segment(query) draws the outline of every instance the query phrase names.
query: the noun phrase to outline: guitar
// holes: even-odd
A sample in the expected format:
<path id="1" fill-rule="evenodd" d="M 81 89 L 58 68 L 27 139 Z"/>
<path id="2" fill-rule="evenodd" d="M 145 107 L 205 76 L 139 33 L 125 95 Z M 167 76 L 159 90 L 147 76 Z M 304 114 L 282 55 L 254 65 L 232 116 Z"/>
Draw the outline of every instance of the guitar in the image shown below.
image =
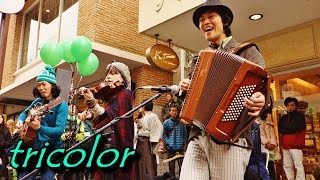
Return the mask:
<path id="1" fill-rule="evenodd" d="M 30 121 L 33 121 L 36 116 L 38 116 L 40 120 L 48 113 L 52 111 L 49 110 L 60 104 L 63 100 L 59 97 L 52 102 L 48 104 L 43 105 L 35 104 L 35 107 L 29 110 L 28 113 L 27 120 L 29 117 Z M 31 144 L 35 139 L 37 134 L 37 130 L 30 128 L 29 127 L 25 122 L 22 129 L 22 130 L 20 133 L 20 138 L 24 140 L 26 143 Z"/>
<path id="2" fill-rule="evenodd" d="M 24 140 L 25 142 L 29 143 L 33 142 L 36 137 L 37 132 L 38 131 L 32 128 L 28 128 L 30 127 L 25 123 L 24 124 L 22 130 L 20 134 L 20 138 Z M 28 119 L 29 117 L 30 121 L 33 121 L 36 116 L 39 116 L 41 120 L 49 111 L 48 106 L 49 105 L 43 105 L 45 106 L 35 107 L 29 110 L 27 118 Z"/>

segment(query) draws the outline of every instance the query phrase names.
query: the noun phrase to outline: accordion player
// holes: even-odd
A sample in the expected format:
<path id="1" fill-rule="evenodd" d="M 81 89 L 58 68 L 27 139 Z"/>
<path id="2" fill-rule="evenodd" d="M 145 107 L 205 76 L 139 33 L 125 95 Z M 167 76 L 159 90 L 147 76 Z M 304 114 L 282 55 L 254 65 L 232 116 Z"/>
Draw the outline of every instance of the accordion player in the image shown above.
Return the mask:
<path id="1" fill-rule="evenodd" d="M 202 50 L 199 55 L 184 102 L 181 109 L 180 118 L 196 125 L 201 129 L 205 131 L 218 141 L 230 143 L 234 143 L 245 130 L 251 126 L 255 118 L 248 115 L 248 109 L 243 106 L 245 96 L 248 98 L 255 92 L 262 92 L 266 98 L 266 103 L 265 108 L 270 95 L 270 84 L 272 80 L 271 76 L 264 68 L 241 57 L 232 53 L 214 50 Z M 246 121 L 244 126 L 239 126 L 240 121 Z"/>

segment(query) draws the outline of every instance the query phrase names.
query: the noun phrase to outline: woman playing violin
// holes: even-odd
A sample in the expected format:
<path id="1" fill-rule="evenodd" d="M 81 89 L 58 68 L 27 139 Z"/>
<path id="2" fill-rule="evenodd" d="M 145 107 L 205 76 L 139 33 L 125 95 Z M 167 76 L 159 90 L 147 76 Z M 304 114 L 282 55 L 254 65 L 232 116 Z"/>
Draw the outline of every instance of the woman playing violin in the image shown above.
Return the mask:
<path id="1" fill-rule="evenodd" d="M 104 82 L 104 85 L 111 89 L 105 93 L 99 96 L 100 100 L 107 101 L 105 107 L 100 106 L 97 102 L 94 95 L 91 91 L 86 88 L 82 87 L 79 91 L 83 95 L 85 99 L 85 103 L 91 111 L 88 111 L 93 113 L 89 115 L 90 116 L 93 114 L 95 124 L 93 128 L 97 129 L 101 128 L 115 118 L 120 116 L 131 110 L 133 105 L 132 92 L 129 90 L 131 82 L 130 72 L 128 66 L 122 63 L 118 62 L 113 62 L 107 66 L 106 70 L 106 74 Z M 133 148 L 134 126 L 134 122 L 132 117 L 118 121 L 111 129 L 115 132 L 112 134 L 111 147 L 119 150 L 121 153 L 126 147 Z M 113 172 L 112 175 L 114 179 L 130 179 L 130 177 L 133 177 L 133 172 L 132 168 L 119 169 Z M 99 168 L 94 171 L 94 180 L 103 179 L 110 176 L 110 172 L 105 172 Z M 88 116 L 88 114 L 85 110 L 80 116 Z M 117 91 L 113 91 L 114 89 L 118 89 Z M 106 93 L 111 91 L 113 93 Z"/>

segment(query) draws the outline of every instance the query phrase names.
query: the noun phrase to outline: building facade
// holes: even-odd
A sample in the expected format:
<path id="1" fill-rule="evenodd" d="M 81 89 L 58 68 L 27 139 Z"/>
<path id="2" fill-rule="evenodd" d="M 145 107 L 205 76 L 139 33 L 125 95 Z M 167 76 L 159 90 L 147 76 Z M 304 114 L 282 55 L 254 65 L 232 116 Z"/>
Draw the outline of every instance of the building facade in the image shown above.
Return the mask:
<path id="1" fill-rule="evenodd" d="M 278 118 L 282 115 L 284 107 L 283 103 L 285 98 L 290 96 L 308 102 L 309 106 L 307 112 L 308 117 L 312 117 L 312 121 L 308 120 L 307 125 L 306 146 L 303 150 L 304 158 L 305 171 L 308 175 L 312 173 L 312 168 L 320 166 L 320 138 L 319 136 L 320 102 L 320 17 L 315 7 L 320 6 L 319 2 L 313 1 L 301 1 L 293 3 L 290 1 L 270 1 L 266 2 L 250 0 L 240 1 L 220 0 L 233 11 L 234 17 L 231 27 L 232 35 L 240 42 L 252 42 L 257 44 L 265 60 L 266 68 L 272 75 L 274 79 L 272 86 L 273 96 L 275 100 L 273 114 L 273 121 L 275 125 L 275 130 L 278 136 L 277 130 Z M 139 32 L 150 36 L 156 33 L 160 35 L 164 40 L 169 38 L 174 40 L 175 45 L 189 50 L 193 52 L 197 52 L 209 45 L 198 29 L 192 24 L 192 15 L 195 9 L 205 1 L 203 0 L 172 0 L 168 1 L 164 0 L 155 1 L 145 0 L 140 0 L 139 27 Z M 282 169 L 281 161 L 276 163 L 278 179 L 284 178 L 284 173 Z M 263 18 L 258 21 L 250 21 L 249 16 L 253 14 L 259 14 L 263 14 Z M 281 148 L 281 141 L 278 142 Z"/>
<path id="2" fill-rule="evenodd" d="M 5 20 L 1 21 L 1 31 L 6 33 L 5 39 L 1 34 L 0 45 L 0 75 L 1 79 L 0 100 L 0 112 L 7 114 L 13 118 L 32 101 L 32 90 L 35 85 L 35 78 L 44 66 L 38 54 L 42 44 L 47 41 L 61 42 L 72 39 L 78 36 L 87 36 L 93 44 L 93 52 L 98 56 L 100 65 L 97 72 L 80 80 L 79 76 L 75 79 L 76 86 L 93 86 L 102 81 L 104 77 L 106 65 L 113 60 L 125 63 L 129 66 L 135 87 L 150 85 L 167 85 L 176 84 L 185 77 L 189 59 L 188 54 L 196 52 L 207 47 L 207 43 L 200 32 L 192 23 L 192 15 L 194 11 L 205 0 L 160 0 L 154 1 L 143 0 L 27 0 L 25 6 L 20 12 L 6 16 Z M 264 22 L 248 22 L 247 14 L 255 7 L 259 9 L 270 8 L 288 8 L 281 3 L 273 5 L 256 4 L 254 0 L 247 0 L 245 4 L 239 1 L 220 0 L 232 9 L 236 17 L 231 28 L 235 30 L 234 36 L 241 42 L 246 41 L 256 43 L 265 59 L 267 69 L 274 77 L 272 88 L 275 99 L 275 108 L 282 108 L 285 97 L 292 96 L 308 102 L 316 121 L 319 123 L 320 109 L 320 18 L 316 9 L 318 2 L 312 1 L 301 2 L 305 7 L 311 9 L 309 19 L 305 19 L 298 24 L 282 26 L 287 21 L 271 18 L 274 22 L 272 31 L 262 25 L 270 20 L 267 15 Z M 146 49 L 156 43 L 154 34 L 159 34 L 159 43 L 166 44 L 171 38 L 173 47 L 180 58 L 180 66 L 175 72 L 164 71 L 150 66 L 145 56 Z M 151 91 L 136 90 L 136 105 L 144 99 L 151 97 L 155 93 Z M 165 101 L 164 96 L 155 101 L 158 113 Z M 67 70 L 71 70 L 69 64 L 62 62 L 56 67 Z M 318 143 L 320 152 L 320 143 L 319 138 L 314 140 Z M 275 125 L 278 119 L 274 119 Z M 245 25 L 246 31 L 242 30 Z M 2 25 L 6 22 L 6 26 Z"/>
<path id="3" fill-rule="evenodd" d="M 61 42 L 72 39 L 78 36 L 85 36 L 89 38 L 93 46 L 93 52 L 98 56 L 100 65 L 98 69 L 93 75 L 82 77 L 81 82 L 79 75 L 74 80 L 75 86 L 93 86 L 103 81 L 106 65 L 113 60 L 125 63 L 129 66 L 135 87 L 150 85 L 172 85 L 175 78 L 175 83 L 181 79 L 176 77 L 181 73 L 160 70 L 150 66 L 145 56 L 146 49 L 156 43 L 155 37 L 147 36 L 138 32 L 139 16 L 139 2 L 126 0 L 122 1 L 79 0 L 28 0 L 23 8 L 19 13 L 9 15 L 9 28 L 7 34 L 5 51 L 3 59 L 3 67 L 2 80 L 0 94 L 0 101 L 3 113 L 10 115 L 18 113 L 33 99 L 32 94 L 32 90 L 35 84 L 35 78 L 40 71 L 45 66 L 41 60 L 39 51 L 43 43 L 48 41 Z M 149 98 L 156 92 L 141 90 L 137 90 L 135 103 L 137 104 L 144 99 Z M 160 112 L 161 107 L 165 102 L 165 97 L 163 96 L 155 100 L 156 110 Z M 56 68 L 71 70 L 70 65 L 62 61 Z M 157 43 L 168 44 L 164 40 Z M 180 57 L 180 49 L 175 48 Z"/>

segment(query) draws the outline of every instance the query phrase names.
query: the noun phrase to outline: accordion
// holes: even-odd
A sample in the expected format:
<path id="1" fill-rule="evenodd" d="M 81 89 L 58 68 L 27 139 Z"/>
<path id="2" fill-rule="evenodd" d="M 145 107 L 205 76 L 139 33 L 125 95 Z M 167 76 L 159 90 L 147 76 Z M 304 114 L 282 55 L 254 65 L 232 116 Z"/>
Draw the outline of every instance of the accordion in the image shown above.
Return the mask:
<path id="1" fill-rule="evenodd" d="M 270 84 L 272 80 L 271 76 L 264 68 L 241 57 L 234 54 L 222 51 L 208 50 L 201 50 L 198 58 L 185 99 L 182 106 L 180 117 L 204 130 L 214 138 L 219 141 L 223 142 L 234 143 L 239 137 L 253 122 L 255 118 L 248 115 L 248 109 L 243 106 L 245 96 L 248 98 L 255 92 L 260 92 L 264 94 L 266 98 L 266 102 L 269 98 Z"/>

